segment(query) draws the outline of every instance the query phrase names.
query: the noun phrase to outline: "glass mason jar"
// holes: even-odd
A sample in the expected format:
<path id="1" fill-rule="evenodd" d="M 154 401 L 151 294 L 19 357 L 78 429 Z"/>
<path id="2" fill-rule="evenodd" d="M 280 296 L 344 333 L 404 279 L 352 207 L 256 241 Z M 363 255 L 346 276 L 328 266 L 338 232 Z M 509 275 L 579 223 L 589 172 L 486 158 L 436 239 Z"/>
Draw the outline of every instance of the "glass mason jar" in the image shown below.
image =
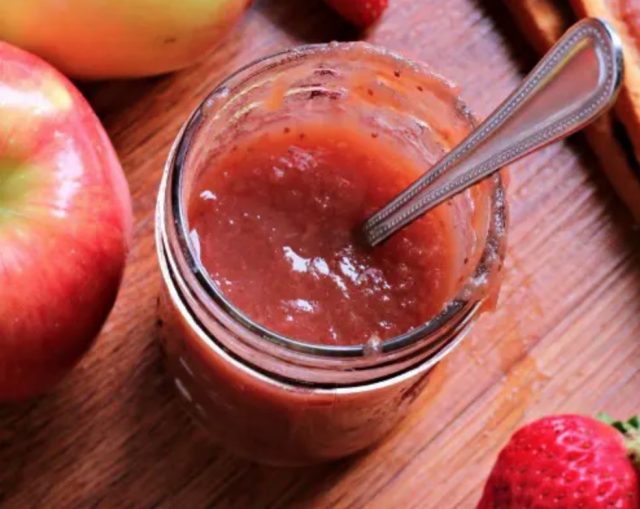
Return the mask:
<path id="1" fill-rule="evenodd" d="M 457 288 L 445 308 L 425 324 L 391 339 L 347 346 L 313 344 L 285 337 L 255 322 L 225 298 L 200 261 L 197 243 L 190 237 L 186 207 L 194 182 L 215 154 L 223 152 L 235 140 L 286 119 L 291 122 L 309 118 L 335 122 L 344 119 L 377 129 L 385 139 L 418 160 L 425 170 L 466 135 L 475 123 L 450 84 L 423 66 L 364 43 L 330 44 L 298 48 L 260 60 L 242 69 L 220 84 L 191 115 L 174 144 L 164 171 L 157 204 L 156 227 L 157 252 L 164 285 L 160 301 L 160 327 L 159 336 L 175 386 L 192 413 L 224 447 L 251 460 L 279 465 L 302 465 L 344 457 L 372 445 L 392 429 L 427 382 L 430 369 L 459 343 L 480 311 L 495 302 L 505 247 L 506 215 L 503 182 L 497 174 L 441 205 L 451 207 L 456 245 L 452 269 Z"/>

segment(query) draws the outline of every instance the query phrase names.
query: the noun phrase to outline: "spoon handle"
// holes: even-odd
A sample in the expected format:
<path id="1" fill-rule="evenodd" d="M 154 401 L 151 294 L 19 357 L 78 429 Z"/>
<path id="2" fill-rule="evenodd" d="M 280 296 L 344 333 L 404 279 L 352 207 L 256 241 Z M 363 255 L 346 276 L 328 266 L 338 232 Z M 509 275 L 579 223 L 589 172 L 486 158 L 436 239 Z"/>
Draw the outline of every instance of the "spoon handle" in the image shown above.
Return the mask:
<path id="1" fill-rule="evenodd" d="M 472 133 L 428 171 L 367 221 L 362 229 L 369 245 L 375 246 L 403 227 L 434 207 L 508 164 L 543 146 L 572 134 L 591 122 L 614 102 L 621 83 L 623 72 L 622 48 L 618 35 L 606 22 L 597 18 L 587 18 L 573 25 L 543 58 L 517 89 Z"/>

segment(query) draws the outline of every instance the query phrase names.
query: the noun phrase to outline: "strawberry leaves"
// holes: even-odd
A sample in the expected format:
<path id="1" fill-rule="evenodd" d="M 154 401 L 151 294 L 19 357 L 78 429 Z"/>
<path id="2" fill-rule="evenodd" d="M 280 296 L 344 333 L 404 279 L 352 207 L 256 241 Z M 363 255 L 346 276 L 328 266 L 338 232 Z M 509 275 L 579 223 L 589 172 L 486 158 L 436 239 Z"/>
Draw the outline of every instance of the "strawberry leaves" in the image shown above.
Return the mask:
<path id="1" fill-rule="evenodd" d="M 624 440 L 631 459 L 637 468 L 640 470 L 640 415 L 636 415 L 625 421 L 617 420 L 614 419 L 606 413 L 599 413 L 597 417 L 600 421 L 610 425 L 619 431 L 624 435 Z"/>

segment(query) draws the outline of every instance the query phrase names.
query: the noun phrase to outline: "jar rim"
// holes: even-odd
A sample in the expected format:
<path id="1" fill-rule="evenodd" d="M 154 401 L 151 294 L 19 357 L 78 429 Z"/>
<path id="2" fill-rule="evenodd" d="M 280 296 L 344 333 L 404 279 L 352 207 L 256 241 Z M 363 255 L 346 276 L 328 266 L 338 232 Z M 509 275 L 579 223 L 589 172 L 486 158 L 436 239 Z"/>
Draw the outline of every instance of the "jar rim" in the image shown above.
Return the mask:
<path id="1" fill-rule="evenodd" d="M 204 295 L 245 328 L 272 344 L 294 352 L 325 358 L 358 358 L 367 357 L 374 353 L 392 353 L 413 346 L 422 339 L 438 332 L 462 313 L 462 322 L 467 323 L 477 314 L 481 302 L 472 302 L 459 294 L 446 304 L 440 313 L 424 323 L 402 334 L 380 341 L 373 353 L 369 342 L 353 345 L 329 345 L 309 342 L 285 336 L 258 323 L 231 302 L 213 280 L 204 266 L 189 233 L 186 208 L 181 191 L 187 156 L 197 132 L 205 117 L 203 110 L 207 108 L 212 98 L 226 93 L 232 85 L 242 84 L 243 80 L 285 64 L 316 55 L 341 56 L 356 52 L 359 57 L 363 54 L 375 58 L 388 59 L 390 63 L 408 68 L 447 84 L 447 80 L 430 69 L 427 65 L 409 60 L 387 49 L 362 42 L 316 44 L 301 46 L 264 57 L 250 63 L 231 74 L 215 87 L 196 108 L 179 133 L 168 160 L 163 179 L 173 220 L 168 222 L 175 230 L 179 251 Z M 491 220 L 506 223 L 506 215 L 502 177 L 497 173 L 491 177 L 493 181 L 491 199 Z M 458 102 L 455 107 L 475 126 L 475 121 L 463 102 Z M 165 202 L 161 192 L 158 201 L 158 213 L 157 227 L 162 229 L 161 210 Z M 491 240 L 491 227 L 485 245 L 485 250 Z M 504 239 L 498 238 L 498 244 Z"/>

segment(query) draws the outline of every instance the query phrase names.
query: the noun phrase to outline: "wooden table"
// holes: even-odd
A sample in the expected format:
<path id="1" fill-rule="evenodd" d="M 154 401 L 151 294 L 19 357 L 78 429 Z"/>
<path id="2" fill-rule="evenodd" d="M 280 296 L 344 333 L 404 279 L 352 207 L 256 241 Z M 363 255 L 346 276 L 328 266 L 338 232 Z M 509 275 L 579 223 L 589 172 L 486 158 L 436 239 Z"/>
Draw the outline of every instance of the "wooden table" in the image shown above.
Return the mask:
<path id="1" fill-rule="evenodd" d="M 640 266 L 637 235 L 582 139 L 552 146 L 515 166 L 509 191 L 512 220 L 506 274 L 498 311 L 482 317 L 469 338 L 438 369 L 410 417 L 376 450 L 342 462 L 303 470 L 282 470 L 252 465 L 210 445 L 180 407 L 162 367 L 154 340 L 155 304 L 160 282 L 153 242 L 153 211 L 160 174 L 169 146 L 186 115 L 225 74 L 255 58 L 303 42 L 352 38 L 356 35 L 317 0 L 259 0 L 225 46 L 195 68 L 164 77 L 131 82 L 95 84 L 83 87 L 113 139 L 128 177 L 135 204 L 135 240 L 119 300 L 95 347 L 65 382 L 48 395 L 32 402 L 0 409 L 0 502 L 3 508 L 197 508 L 210 507 L 251 508 L 274 507 L 473 508 L 498 449 L 519 423 L 553 412 L 595 412 L 603 408 L 621 417 L 640 410 Z M 461 85 L 465 99 L 481 117 L 497 106 L 533 63 L 533 56 L 499 2 L 460 0 L 394 0 L 385 20 L 366 38 L 425 61 Z"/>

